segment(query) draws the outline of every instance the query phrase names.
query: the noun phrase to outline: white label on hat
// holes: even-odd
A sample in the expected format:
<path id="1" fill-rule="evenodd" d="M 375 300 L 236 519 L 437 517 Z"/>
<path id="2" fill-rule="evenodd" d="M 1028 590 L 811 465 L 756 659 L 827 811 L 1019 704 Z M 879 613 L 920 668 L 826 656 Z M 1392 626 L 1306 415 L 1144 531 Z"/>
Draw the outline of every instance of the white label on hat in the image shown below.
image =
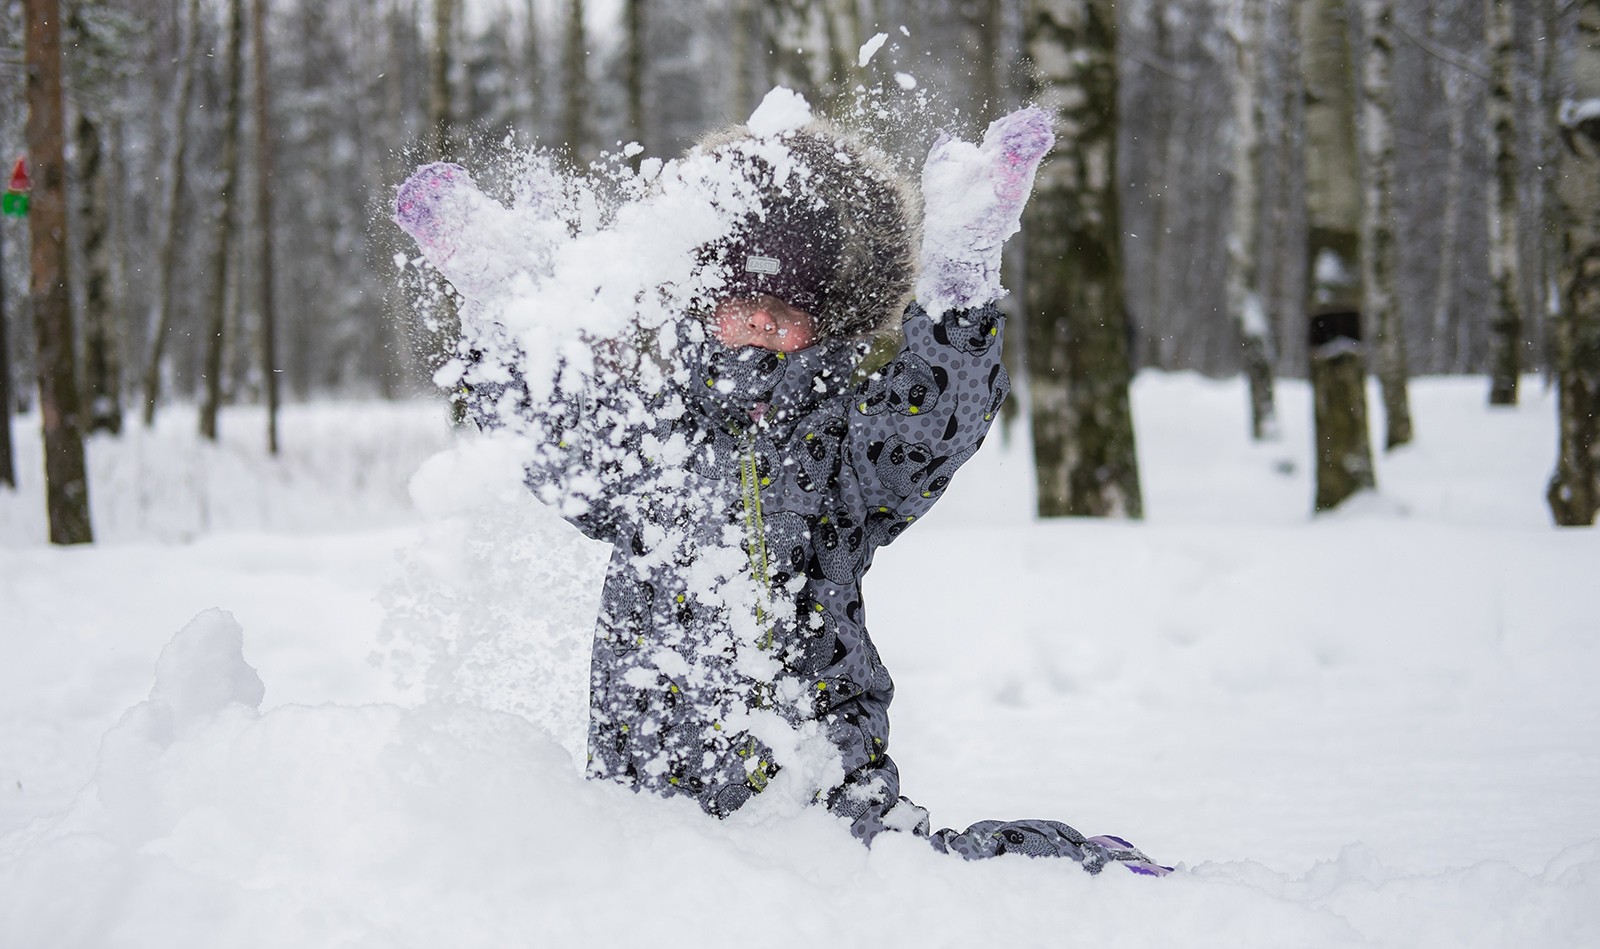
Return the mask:
<path id="1" fill-rule="evenodd" d="M 776 258 L 752 255 L 747 257 L 745 264 L 745 271 L 760 274 L 778 274 L 781 269 L 781 262 Z"/>

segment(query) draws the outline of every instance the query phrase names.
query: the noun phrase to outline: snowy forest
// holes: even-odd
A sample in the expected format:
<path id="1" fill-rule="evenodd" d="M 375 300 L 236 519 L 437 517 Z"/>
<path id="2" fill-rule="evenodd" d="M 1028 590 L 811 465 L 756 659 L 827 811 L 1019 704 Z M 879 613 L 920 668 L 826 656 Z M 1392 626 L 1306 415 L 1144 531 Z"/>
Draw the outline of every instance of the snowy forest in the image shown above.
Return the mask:
<path id="1" fill-rule="evenodd" d="M 839 938 L 840 918 L 872 919 L 892 943 L 1042 945 L 1162 940 L 1180 945 L 1581 945 L 1600 941 L 1600 705 L 1596 695 L 1600 493 L 1600 0 L 0 0 L 0 590 L 0 895 L 0 945 L 502 945 L 527 939 L 741 946 L 782 919 L 781 945 Z M 968 142 L 1025 105 L 1044 109 L 1056 134 L 1004 259 L 1005 367 L 1012 385 L 989 437 L 932 513 L 873 569 L 873 641 L 895 674 L 895 756 L 909 794 L 950 824 L 1036 813 L 1124 835 L 1177 871 L 1157 881 L 1018 858 L 964 862 L 897 833 L 864 847 L 785 786 L 719 822 L 691 805 L 584 779 L 590 653 L 608 552 L 526 491 L 517 447 L 466 422 L 456 338 L 468 306 L 396 222 L 396 191 L 422 164 L 456 162 L 508 205 L 529 154 L 600 190 L 752 116 L 780 86 L 873 144 L 910 181 L 946 133 Z"/>
<path id="2" fill-rule="evenodd" d="M 417 333 L 393 260 L 402 239 L 387 219 L 392 187 L 421 159 L 480 157 L 532 142 L 554 146 L 579 167 L 636 141 L 651 155 L 675 156 L 704 132 L 744 116 L 777 83 L 836 106 L 869 87 L 917 119 L 904 124 L 905 151 L 924 146 L 936 127 L 969 132 L 1024 101 L 1089 97 L 1086 116 L 1063 115 L 1063 149 L 1114 169 L 1114 180 L 1073 182 L 1076 198 L 1102 204 L 1108 245 L 1113 272 L 1050 274 L 1049 264 L 1015 255 L 1010 308 L 1030 344 L 1011 346 L 1014 376 L 1074 390 L 1067 410 L 1085 419 L 1101 404 L 1125 417 L 1125 383 L 1138 368 L 1250 375 L 1257 434 L 1271 434 L 1272 379 L 1313 377 L 1313 338 L 1350 331 L 1362 340 L 1358 362 L 1379 379 L 1385 447 L 1411 440 L 1406 380 L 1433 374 L 1483 374 L 1490 401 L 1514 404 L 1522 372 L 1566 378 L 1572 421 L 1593 414 L 1593 318 L 1572 285 L 1573 228 L 1593 207 L 1559 187 L 1582 178 L 1591 34 L 1576 2 L 1428 4 L 1190 0 L 1092 5 L 1062 13 L 1009 0 L 903 3 L 581 2 L 147 3 L 63 2 L 61 43 L 67 311 L 57 319 L 72 351 L 41 360 L 55 346 L 27 331 L 30 282 L 25 222 L 6 218 L 4 402 L 11 413 L 32 407 L 36 378 L 55 378 L 66 430 L 118 433 L 130 412 L 148 425 L 169 401 L 197 403 L 209 438 L 220 406 L 360 395 L 393 398 L 422 391 L 438 340 Z M 1125 420 L 1108 428 L 1034 418 L 1040 451 L 1073 437 L 1084 466 L 1120 470 L 1107 485 L 1046 490 L 1041 513 L 1138 513 L 1138 482 Z M 23 3 L 5 5 L 7 160 L 27 153 Z M 1594 521 L 1595 432 L 1579 424 L 1562 448 L 1561 491 L 1584 496 L 1556 506 L 1559 523 Z M 1366 413 L 1336 372 L 1327 381 L 1329 443 L 1349 438 L 1339 419 Z M 1329 471 L 1317 505 L 1329 507 L 1369 480 L 1369 473 Z M 1093 74 L 1042 68 L 1074 43 L 1106 64 Z M 1047 345 L 1057 321 L 1086 342 L 1072 367 Z M 857 45 L 882 29 L 891 37 L 883 54 L 858 64 Z M 1054 212 L 1038 201 L 1018 251 Z M 1331 290 L 1311 262 L 1323 255 L 1341 285 Z M 0 446 L 0 474 L 14 484 L 9 446 Z M 1333 331 L 1335 312 L 1360 313 L 1353 327 Z"/>

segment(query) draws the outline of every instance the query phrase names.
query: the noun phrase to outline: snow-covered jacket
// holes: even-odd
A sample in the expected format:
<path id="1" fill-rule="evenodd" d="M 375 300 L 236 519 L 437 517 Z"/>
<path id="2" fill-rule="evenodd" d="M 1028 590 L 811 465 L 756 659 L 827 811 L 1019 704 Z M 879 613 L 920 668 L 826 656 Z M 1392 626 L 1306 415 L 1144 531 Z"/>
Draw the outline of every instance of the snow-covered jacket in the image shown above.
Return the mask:
<path id="1" fill-rule="evenodd" d="M 853 340 L 829 340 L 791 355 L 756 349 L 729 350 L 688 326 L 662 391 L 647 394 L 628 384 L 594 385 L 537 408 L 548 450 L 529 469 L 529 484 L 589 536 L 614 544 L 593 651 L 589 771 L 662 793 L 692 795 L 709 811 L 725 815 L 762 789 L 774 773 L 774 749 L 737 725 L 753 710 L 768 710 L 796 729 L 808 722 L 838 751 L 847 779 L 823 790 L 865 839 L 882 829 L 882 814 L 898 801 L 898 777 L 888 750 L 892 681 L 869 637 L 860 583 L 878 548 L 893 541 L 933 507 L 958 467 L 978 449 L 1009 388 L 999 356 L 1004 319 L 994 307 L 945 314 L 937 321 L 913 304 L 903 322 L 904 346 L 887 364 L 864 379 L 855 378 L 861 347 Z"/>

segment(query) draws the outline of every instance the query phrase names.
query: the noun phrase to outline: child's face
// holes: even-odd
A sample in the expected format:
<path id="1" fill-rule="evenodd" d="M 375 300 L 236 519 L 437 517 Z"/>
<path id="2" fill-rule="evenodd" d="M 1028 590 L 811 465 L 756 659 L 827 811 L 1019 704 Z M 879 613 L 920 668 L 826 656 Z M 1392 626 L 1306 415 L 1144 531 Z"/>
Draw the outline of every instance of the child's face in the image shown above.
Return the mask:
<path id="1" fill-rule="evenodd" d="M 727 300 L 717 305 L 712 322 L 713 333 L 722 345 L 732 348 L 752 346 L 776 352 L 791 353 L 810 347 L 815 341 L 815 321 L 810 314 L 768 294 L 755 297 Z"/>

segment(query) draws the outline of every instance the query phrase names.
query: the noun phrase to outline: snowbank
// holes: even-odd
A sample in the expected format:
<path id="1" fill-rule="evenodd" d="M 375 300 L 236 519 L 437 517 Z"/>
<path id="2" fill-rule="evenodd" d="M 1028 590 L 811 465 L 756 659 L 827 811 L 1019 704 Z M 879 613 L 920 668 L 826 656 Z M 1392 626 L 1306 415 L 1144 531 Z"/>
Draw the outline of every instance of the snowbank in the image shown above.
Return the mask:
<path id="1" fill-rule="evenodd" d="M 1252 863 L 1204 864 L 1160 881 L 1114 872 L 1091 879 L 1071 864 L 1015 858 L 970 864 L 936 854 L 915 838 L 888 839 L 866 852 L 820 809 L 781 819 L 751 811 L 719 824 L 692 807 L 581 781 L 552 737 L 519 717 L 461 705 L 286 706 L 261 713 L 262 684 L 242 656 L 240 629 L 226 613 L 202 613 L 163 650 L 149 698 L 129 710 L 103 741 L 95 777 L 68 812 L 0 840 L 0 944 L 11 946 L 449 946 L 571 944 L 815 945 L 863 930 L 898 945 L 1042 945 L 1174 941 L 1187 946 L 1376 945 L 1578 945 L 1600 934 L 1600 844 L 1576 848 L 1531 876 L 1496 860 L 1432 876 L 1393 873 L 1358 845 L 1296 879 Z"/>

